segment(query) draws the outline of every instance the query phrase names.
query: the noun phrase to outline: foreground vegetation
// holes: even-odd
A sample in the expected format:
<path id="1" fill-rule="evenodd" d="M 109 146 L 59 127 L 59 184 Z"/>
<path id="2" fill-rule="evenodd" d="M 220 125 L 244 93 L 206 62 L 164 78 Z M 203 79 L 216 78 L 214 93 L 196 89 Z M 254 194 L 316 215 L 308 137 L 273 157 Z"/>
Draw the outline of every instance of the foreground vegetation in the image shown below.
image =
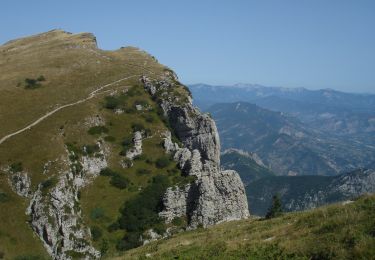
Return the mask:
<path id="1" fill-rule="evenodd" d="M 339 204 L 328 206 L 305 212 L 289 213 L 269 220 L 253 219 L 225 223 L 206 229 L 200 229 L 179 234 L 167 239 L 157 241 L 130 251 L 118 259 L 141 259 L 145 258 L 154 259 L 374 259 L 375 253 L 375 196 L 363 196 L 354 202 L 344 205 Z"/>

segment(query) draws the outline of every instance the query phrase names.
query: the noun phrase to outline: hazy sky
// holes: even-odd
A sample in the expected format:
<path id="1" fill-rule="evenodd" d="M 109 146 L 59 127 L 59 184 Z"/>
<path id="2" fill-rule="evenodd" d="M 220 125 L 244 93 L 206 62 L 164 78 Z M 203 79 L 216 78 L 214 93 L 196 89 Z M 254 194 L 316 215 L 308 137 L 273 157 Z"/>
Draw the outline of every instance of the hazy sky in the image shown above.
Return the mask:
<path id="1" fill-rule="evenodd" d="M 72 32 L 91 32 L 96 35 L 100 47 L 104 49 L 116 49 L 122 46 L 132 45 L 137 46 L 149 52 L 158 58 L 160 62 L 167 65 L 176 71 L 182 82 L 187 84 L 202 82 L 212 84 L 255 83 L 274 86 L 318 88 L 332 88 L 347 91 L 375 93 L 375 0 L 284 0 L 266 1 L 237 0 L 195 1 L 191 0 L 107 1 L 33 0 L 2 0 L 0 4 L 0 43 L 19 37 L 46 31 L 57 28 Z"/>

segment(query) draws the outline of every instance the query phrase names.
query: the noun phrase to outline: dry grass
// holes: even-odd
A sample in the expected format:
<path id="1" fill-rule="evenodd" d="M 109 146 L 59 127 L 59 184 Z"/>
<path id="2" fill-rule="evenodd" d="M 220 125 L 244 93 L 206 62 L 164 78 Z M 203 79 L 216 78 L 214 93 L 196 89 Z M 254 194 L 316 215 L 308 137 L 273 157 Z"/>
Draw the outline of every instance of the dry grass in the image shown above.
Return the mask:
<path id="1" fill-rule="evenodd" d="M 375 251 L 375 196 L 364 196 L 354 203 L 343 206 L 338 204 L 300 213 L 290 213 L 278 218 L 267 220 L 252 219 L 225 223 L 206 229 L 201 229 L 178 234 L 168 239 L 158 241 L 136 249 L 131 250 L 117 259 L 208 259 L 212 258 L 217 259 L 374 259 Z"/>
<path id="2" fill-rule="evenodd" d="M 89 93 L 101 86 L 130 75 L 161 75 L 164 71 L 165 67 L 156 62 L 151 56 L 135 48 L 125 48 L 114 51 L 104 51 L 96 48 L 93 36 L 89 34 L 74 35 L 61 31 L 52 31 L 47 33 L 10 42 L 0 47 L 0 118 L 0 138 L 24 127 L 55 108 L 87 97 Z M 12 258 L 18 255 L 29 254 L 45 256 L 41 243 L 29 227 L 25 213 L 28 201 L 20 198 L 10 189 L 4 169 L 14 162 L 20 162 L 31 177 L 33 189 L 41 182 L 50 176 L 59 174 L 67 165 L 62 161 L 66 156 L 65 143 L 72 142 L 79 144 L 94 144 L 98 138 L 87 134 L 87 127 L 83 124 L 85 119 L 91 116 L 100 115 L 107 122 L 114 122 L 109 132 L 119 140 L 130 131 L 130 124 L 137 120 L 140 115 L 117 115 L 102 108 L 103 98 L 108 94 L 107 90 L 120 90 L 139 84 L 138 76 L 110 87 L 94 98 L 84 103 L 61 110 L 29 130 L 13 137 L 0 145 L 0 190 L 11 196 L 10 202 L 0 203 L 0 252 L 4 252 L 6 258 Z M 128 194 L 117 190 L 100 177 L 95 183 L 84 191 L 82 201 L 84 217 L 91 224 L 86 214 L 89 214 L 91 205 L 87 199 L 95 199 L 101 205 L 107 205 L 109 216 L 114 218 Z M 24 89 L 25 78 L 38 78 L 41 74 L 47 79 L 41 83 L 41 87 L 34 89 Z M 152 150 L 160 140 L 160 136 L 145 141 L 145 148 L 156 154 L 161 150 Z M 108 144 L 113 151 L 111 165 L 118 165 L 118 144 Z M 54 161 L 48 175 L 42 174 L 44 165 L 49 161 Z M 155 132 L 165 128 L 159 119 L 152 127 Z M 104 193 L 99 196 L 97 189 Z M 148 96 L 142 89 L 144 97 Z M 145 177 L 140 183 L 147 181 Z"/>

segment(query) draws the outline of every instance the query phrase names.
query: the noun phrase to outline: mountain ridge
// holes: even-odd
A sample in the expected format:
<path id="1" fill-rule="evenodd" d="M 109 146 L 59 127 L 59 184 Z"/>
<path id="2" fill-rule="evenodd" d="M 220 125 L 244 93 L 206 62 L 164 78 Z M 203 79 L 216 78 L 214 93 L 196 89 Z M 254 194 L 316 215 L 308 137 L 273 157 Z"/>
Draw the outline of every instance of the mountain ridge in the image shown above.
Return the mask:
<path id="1" fill-rule="evenodd" d="M 110 257 L 155 239 L 188 229 L 211 225 L 228 220 L 247 218 L 249 214 L 243 183 L 235 171 L 220 169 L 220 143 L 214 121 L 192 106 L 189 90 L 179 81 L 175 73 L 145 52 L 133 47 L 127 47 L 112 51 L 101 50 L 97 46 L 95 36 L 88 33 L 72 34 L 59 30 L 49 32 L 12 41 L 0 47 L 0 69 L 4 72 L 0 76 L 0 121 L 5 122 L 0 129 L 0 193 L 2 210 L 0 214 L 0 252 L 10 258 L 29 257 L 32 253 L 59 259 L 66 259 Z"/>

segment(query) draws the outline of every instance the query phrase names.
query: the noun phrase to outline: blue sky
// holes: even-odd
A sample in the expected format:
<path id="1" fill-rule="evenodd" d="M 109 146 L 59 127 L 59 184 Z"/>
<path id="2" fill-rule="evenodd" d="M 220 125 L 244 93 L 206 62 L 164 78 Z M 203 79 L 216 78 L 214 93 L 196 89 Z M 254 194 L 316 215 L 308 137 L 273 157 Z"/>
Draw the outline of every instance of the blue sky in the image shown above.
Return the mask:
<path id="1" fill-rule="evenodd" d="M 272 86 L 319 88 L 332 88 L 345 91 L 375 93 L 375 1 L 369 0 L 278 0 L 273 1 L 263 0 L 254 1 L 248 0 L 222 0 L 180 1 L 174 0 L 104 1 L 36 0 L 32 1 L 2 0 L 0 12 L 0 43 L 16 38 L 57 28 L 72 32 L 91 32 L 96 35 L 100 47 L 104 49 L 114 49 L 130 45 L 137 46 L 149 52 L 158 58 L 160 62 L 167 65 L 176 71 L 182 82 L 187 84 L 200 82 L 214 84 L 254 83 Z"/>

